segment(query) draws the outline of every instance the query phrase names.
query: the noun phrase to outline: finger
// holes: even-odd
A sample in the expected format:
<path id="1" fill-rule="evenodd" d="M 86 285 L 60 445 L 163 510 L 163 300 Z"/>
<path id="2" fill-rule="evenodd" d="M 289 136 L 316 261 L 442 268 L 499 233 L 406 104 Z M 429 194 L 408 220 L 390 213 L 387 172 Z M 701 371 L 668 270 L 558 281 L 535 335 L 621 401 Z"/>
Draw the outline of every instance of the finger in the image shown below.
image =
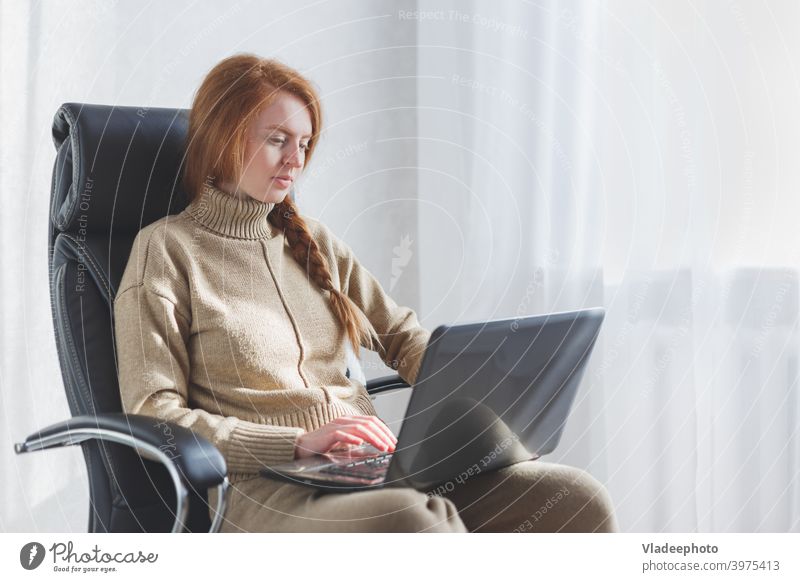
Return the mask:
<path id="1" fill-rule="evenodd" d="M 369 421 L 373 427 L 376 427 L 372 430 L 380 430 L 390 441 L 394 446 L 398 442 L 396 437 L 389 427 L 379 417 L 372 415 L 374 416 L 356 416 L 355 418 L 364 420 Z"/>
<path id="2" fill-rule="evenodd" d="M 391 433 L 385 425 L 374 417 L 363 421 L 368 428 L 377 434 L 378 434 L 387 445 L 387 450 L 392 451 L 394 450 L 396 441 Z"/>
<path id="3" fill-rule="evenodd" d="M 397 444 L 397 439 L 393 432 L 383 420 L 376 416 L 372 417 L 374 423 L 378 426 L 379 429 L 383 431 L 390 440 L 394 446 Z"/>
<path id="4" fill-rule="evenodd" d="M 380 419 L 375 416 L 354 415 L 347 417 L 341 417 L 335 420 L 343 419 L 338 424 L 346 426 L 357 424 L 367 426 L 371 432 L 375 434 L 387 446 L 385 448 L 374 445 L 382 450 L 393 451 L 397 442 L 396 438 Z M 348 418 L 351 420 L 343 420 Z"/>
<path id="5" fill-rule="evenodd" d="M 365 427 L 377 436 L 385 446 L 385 451 L 393 451 L 395 447 L 393 439 L 384 432 L 378 425 L 374 420 L 365 420 L 361 426 Z"/>
<path id="6" fill-rule="evenodd" d="M 326 450 L 330 450 L 336 447 L 339 443 L 351 445 L 359 445 L 364 443 L 364 439 L 356 435 L 350 434 L 343 430 L 337 430 L 330 434 L 335 439 L 334 442 L 329 444 Z"/>
<path id="7" fill-rule="evenodd" d="M 388 451 L 391 446 L 382 435 L 378 434 L 372 430 L 365 424 L 354 424 L 344 428 L 351 434 L 355 434 L 363 436 L 374 446 L 380 450 L 384 451 Z"/>

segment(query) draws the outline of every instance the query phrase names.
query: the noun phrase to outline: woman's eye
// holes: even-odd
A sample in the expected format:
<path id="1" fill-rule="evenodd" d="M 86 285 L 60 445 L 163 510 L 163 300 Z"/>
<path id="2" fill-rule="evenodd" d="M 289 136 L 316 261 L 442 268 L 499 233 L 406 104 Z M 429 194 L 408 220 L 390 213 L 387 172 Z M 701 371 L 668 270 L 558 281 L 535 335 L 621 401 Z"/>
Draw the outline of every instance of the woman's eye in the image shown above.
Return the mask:
<path id="1" fill-rule="evenodd" d="M 286 140 L 282 138 L 269 138 L 269 142 L 275 145 L 282 146 L 286 143 Z M 307 143 L 305 144 L 300 144 L 300 146 L 303 151 L 307 151 L 309 148 L 309 144 Z"/>

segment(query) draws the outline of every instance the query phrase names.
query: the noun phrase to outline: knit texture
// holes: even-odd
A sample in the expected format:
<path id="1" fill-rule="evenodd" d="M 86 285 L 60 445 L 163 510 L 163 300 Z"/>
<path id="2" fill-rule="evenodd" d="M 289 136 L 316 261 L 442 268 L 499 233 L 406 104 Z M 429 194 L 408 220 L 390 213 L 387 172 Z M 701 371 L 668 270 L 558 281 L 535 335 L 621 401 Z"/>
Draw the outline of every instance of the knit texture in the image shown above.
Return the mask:
<path id="1" fill-rule="evenodd" d="M 256 473 L 263 466 L 293 460 L 298 437 L 344 415 L 376 415 L 365 385 L 347 376 L 348 338 L 330 306 L 329 293 L 320 289 L 291 255 L 285 236 L 266 219 L 274 204 L 234 196 L 209 186 L 179 215 L 168 216 L 142 229 L 137 235 L 114 302 L 116 344 L 122 405 L 125 412 L 148 415 L 187 427 L 213 442 L 223 453 L 231 476 Z M 398 305 L 385 293 L 377 280 L 357 261 L 350 248 L 316 220 L 304 216 L 313 238 L 330 264 L 333 284 L 352 299 L 371 322 L 381 342 L 379 356 L 407 382 L 414 383 L 430 333 L 419 325 L 415 311 Z"/>

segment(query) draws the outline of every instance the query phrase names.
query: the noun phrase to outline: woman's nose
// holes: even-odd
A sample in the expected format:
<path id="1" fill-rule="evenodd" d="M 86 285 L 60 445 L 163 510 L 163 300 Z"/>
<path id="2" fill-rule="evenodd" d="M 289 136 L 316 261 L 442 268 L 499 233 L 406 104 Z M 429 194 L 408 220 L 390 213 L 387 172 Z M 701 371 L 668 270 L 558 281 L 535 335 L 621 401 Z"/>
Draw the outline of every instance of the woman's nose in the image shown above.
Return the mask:
<path id="1" fill-rule="evenodd" d="M 301 167 L 303 164 L 303 155 L 298 148 L 293 151 L 293 153 L 284 160 L 284 165 L 294 167 Z"/>

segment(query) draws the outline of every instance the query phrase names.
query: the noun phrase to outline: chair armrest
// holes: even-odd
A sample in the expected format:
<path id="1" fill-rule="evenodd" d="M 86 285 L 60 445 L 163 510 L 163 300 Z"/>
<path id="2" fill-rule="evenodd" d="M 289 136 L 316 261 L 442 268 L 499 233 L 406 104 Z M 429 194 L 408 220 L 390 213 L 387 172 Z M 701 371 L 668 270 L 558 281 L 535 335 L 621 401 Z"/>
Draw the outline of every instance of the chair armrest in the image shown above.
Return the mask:
<path id="1" fill-rule="evenodd" d="M 31 435 L 23 442 L 15 445 L 16 452 L 20 453 L 74 444 L 90 439 L 109 440 L 136 448 L 144 456 L 174 464 L 188 483 L 198 489 L 206 489 L 220 484 L 227 473 L 226 463 L 218 449 L 204 438 L 183 427 L 148 416 L 117 413 L 78 416 L 45 428 Z"/>
<path id="2" fill-rule="evenodd" d="M 368 381 L 366 388 L 368 393 L 371 395 L 376 395 L 381 393 L 404 388 L 408 388 L 412 387 L 398 375 L 391 375 L 378 378 Z"/>
<path id="3" fill-rule="evenodd" d="M 15 450 L 17 454 L 77 444 L 92 439 L 115 442 L 134 448 L 143 457 L 161 462 L 170 474 L 176 489 L 178 504 L 173 532 L 181 530 L 188 511 L 186 483 L 195 490 L 205 490 L 212 487 L 218 487 L 220 492 L 216 518 L 211 530 L 216 532 L 221 522 L 228 484 L 226 463 L 218 449 L 206 439 L 183 427 L 150 416 L 116 413 L 77 416 L 68 420 L 51 425 L 27 437 L 24 442 L 15 444 Z"/>

